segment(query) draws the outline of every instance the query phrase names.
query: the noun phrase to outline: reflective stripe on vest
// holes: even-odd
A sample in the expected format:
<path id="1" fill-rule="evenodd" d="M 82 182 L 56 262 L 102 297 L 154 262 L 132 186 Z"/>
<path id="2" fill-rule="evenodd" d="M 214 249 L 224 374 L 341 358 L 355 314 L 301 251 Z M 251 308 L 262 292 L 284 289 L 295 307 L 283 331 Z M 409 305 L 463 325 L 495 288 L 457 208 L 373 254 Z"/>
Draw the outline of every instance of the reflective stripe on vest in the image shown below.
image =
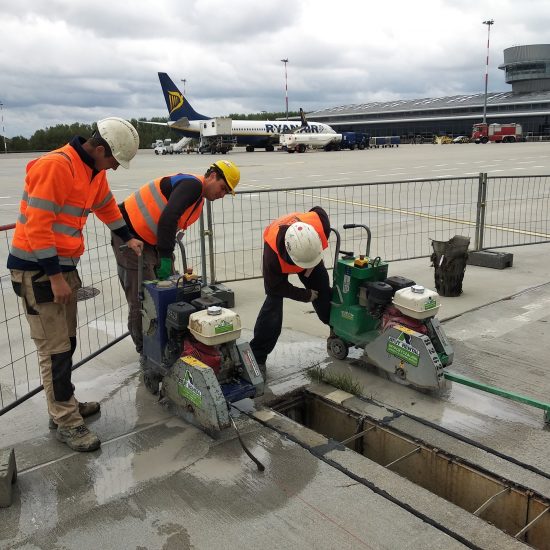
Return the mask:
<path id="1" fill-rule="evenodd" d="M 264 241 L 277 255 L 282 272 L 286 274 L 304 272 L 304 268 L 289 263 L 284 260 L 277 249 L 277 236 L 281 226 L 288 226 L 299 221 L 306 223 L 314 227 L 315 231 L 319 234 L 321 241 L 323 250 L 328 247 L 328 242 L 324 232 L 322 223 L 318 214 L 314 212 L 301 213 L 296 212 L 281 217 L 271 223 L 264 231 Z"/>
<path id="2" fill-rule="evenodd" d="M 124 221 L 109 190 L 104 171 L 94 174 L 92 168 L 85 164 L 71 145 L 66 145 L 61 148 L 29 162 L 27 166 L 27 174 L 15 230 L 10 250 L 15 257 L 33 262 L 57 256 L 61 265 L 76 265 L 84 249 L 82 229 L 92 208 L 101 208 L 110 211 L 101 218 L 109 227 L 114 229 L 124 225 Z M 58 202 L 58 195 L 65 203 Z"/>
<path id="3" fill-rule="evenodd" d="M 158 223 L 161 215 L 168 202 L 161 190 L 161 181 L 167 176 L 164 176 L 144 185 L 137 191 L 128 197 L 124 202 L 125 209 L 132 226 L 139 237 L 146 241 L 148 244 L 157 245 L 157 239 Z M 204 202 L 204 197 L 202 193 L 198 200 L 188 207 L 178 220 L 178 229 L 184 230 L 196 221 L 200 216 Z M 193 174 L 187 174 L 199 180 L 204 187 L 204 177 Z"/>

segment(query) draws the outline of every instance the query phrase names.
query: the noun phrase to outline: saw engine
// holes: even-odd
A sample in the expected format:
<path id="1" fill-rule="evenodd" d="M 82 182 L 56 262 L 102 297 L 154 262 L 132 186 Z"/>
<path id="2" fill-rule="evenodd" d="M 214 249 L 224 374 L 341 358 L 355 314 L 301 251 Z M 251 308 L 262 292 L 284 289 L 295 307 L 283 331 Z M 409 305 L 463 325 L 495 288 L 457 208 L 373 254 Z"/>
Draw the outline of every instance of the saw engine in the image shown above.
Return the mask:
<path id="1" fill-rule="evenodd" d="M 346 359 L 351 345 L 364 350 L 363 359 L 388 374 L 395 381 L 428 390 L 439 390 L 445 386 L 444 369 L 452 363 L 454 352 L 436 316 L 440 306 L 440 298 L 436 292 L 416 284 L 413 280 L 400 276 L 388 276 L 388 264 L 378 257 L 369 259 L 371 232 L 367 226 L 356 224 L 346 224 L 343 229 L 363 228 L 367 231 L 368 237 L 366 254 L 355 257 L 353 253 L 340 251 L 340 236 L 336 229 L 337 247 L 333 276 L 333 294 L 330 319 L 331 334 L 327 341 L 328 354 L 337 359 Z"/>
<path id="2" fill-rule="evenodd" d="M 153 395 L 158 393 L 177 407 L 183 416 L 192 420 L 207 432 L 213 434 L 230 426 L 228 404 L 248 397 L 253 398 L 263 394 L 264 381 L 248 342 L 240 340 L 241 324 L 239 315 L 227 307 L 231 293 L 222 285 L 213 285 L 204 293 L 199 278 L 189 280 L 184 276 L 176 275 L 165 281 L 145 281 L 142 286 L 143 291 L 142 305 L 143 349 L 141 363 L 146 387 Z"/>

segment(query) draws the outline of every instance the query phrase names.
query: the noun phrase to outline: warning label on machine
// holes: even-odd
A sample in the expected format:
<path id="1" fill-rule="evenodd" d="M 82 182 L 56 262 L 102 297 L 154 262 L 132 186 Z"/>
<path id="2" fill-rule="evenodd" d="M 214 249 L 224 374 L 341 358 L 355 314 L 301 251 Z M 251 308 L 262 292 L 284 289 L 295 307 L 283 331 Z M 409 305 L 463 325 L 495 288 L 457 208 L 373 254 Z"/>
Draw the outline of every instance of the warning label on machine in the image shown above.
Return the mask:
<path id="1" fill-rule="evenodd" d="M 187 369 L 183 378 L 178 377 L 178 392 L 181 396 L 200 408 L 202 407 L 202 394 L 200 390 L 193 384 L 193 379 L 191 373 Z"/>
<path id="2" fill-rule="evenodd" d="M 400 359 L 413 366 L 417 367 L 419 363 L 420 352 L 406 341 L 408 337 L 410 340 L 410 336 L 402 332 L 398 338 L 389 336 L 386 349 L 388 353 Z"/>

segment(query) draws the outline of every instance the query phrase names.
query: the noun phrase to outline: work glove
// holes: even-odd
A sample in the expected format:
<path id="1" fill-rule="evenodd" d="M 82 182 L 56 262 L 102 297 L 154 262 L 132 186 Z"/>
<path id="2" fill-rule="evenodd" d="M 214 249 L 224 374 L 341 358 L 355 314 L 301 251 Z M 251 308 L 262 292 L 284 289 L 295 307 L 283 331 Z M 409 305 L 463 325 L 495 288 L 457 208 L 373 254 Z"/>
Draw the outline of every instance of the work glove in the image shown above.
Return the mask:
<path id="1" fill-rule="evenodd" d="M 311 302 L 315 301 L 318 297 L 318 291 L 310 289 L 311 296 L 310 297 L 309 301 Z"/>
<path id="2" fill-rule="evenodd" d="M 160 266 L 156 270 L 156 275 L 159 280 L 167 280 L 172 273 L 172 259 L 164 257 L 160 259 Z"/>

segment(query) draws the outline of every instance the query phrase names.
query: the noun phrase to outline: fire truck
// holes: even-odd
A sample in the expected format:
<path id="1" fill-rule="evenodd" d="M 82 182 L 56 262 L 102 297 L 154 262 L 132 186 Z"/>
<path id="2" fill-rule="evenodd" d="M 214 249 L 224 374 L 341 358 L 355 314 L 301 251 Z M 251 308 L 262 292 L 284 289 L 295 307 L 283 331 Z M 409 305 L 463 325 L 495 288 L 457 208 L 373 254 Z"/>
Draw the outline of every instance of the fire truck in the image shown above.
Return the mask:
<path id="1" fill-rule="evenodd" d="M 486 143 L 490 141 L 498 143 L 509 143 L 521 141 L 524 141 L 521 125 L 516 123 L 500 124 L 495 123 L 493 124 L 478 123 L 473 126 L 472 139 L 476 143 Z"/>

